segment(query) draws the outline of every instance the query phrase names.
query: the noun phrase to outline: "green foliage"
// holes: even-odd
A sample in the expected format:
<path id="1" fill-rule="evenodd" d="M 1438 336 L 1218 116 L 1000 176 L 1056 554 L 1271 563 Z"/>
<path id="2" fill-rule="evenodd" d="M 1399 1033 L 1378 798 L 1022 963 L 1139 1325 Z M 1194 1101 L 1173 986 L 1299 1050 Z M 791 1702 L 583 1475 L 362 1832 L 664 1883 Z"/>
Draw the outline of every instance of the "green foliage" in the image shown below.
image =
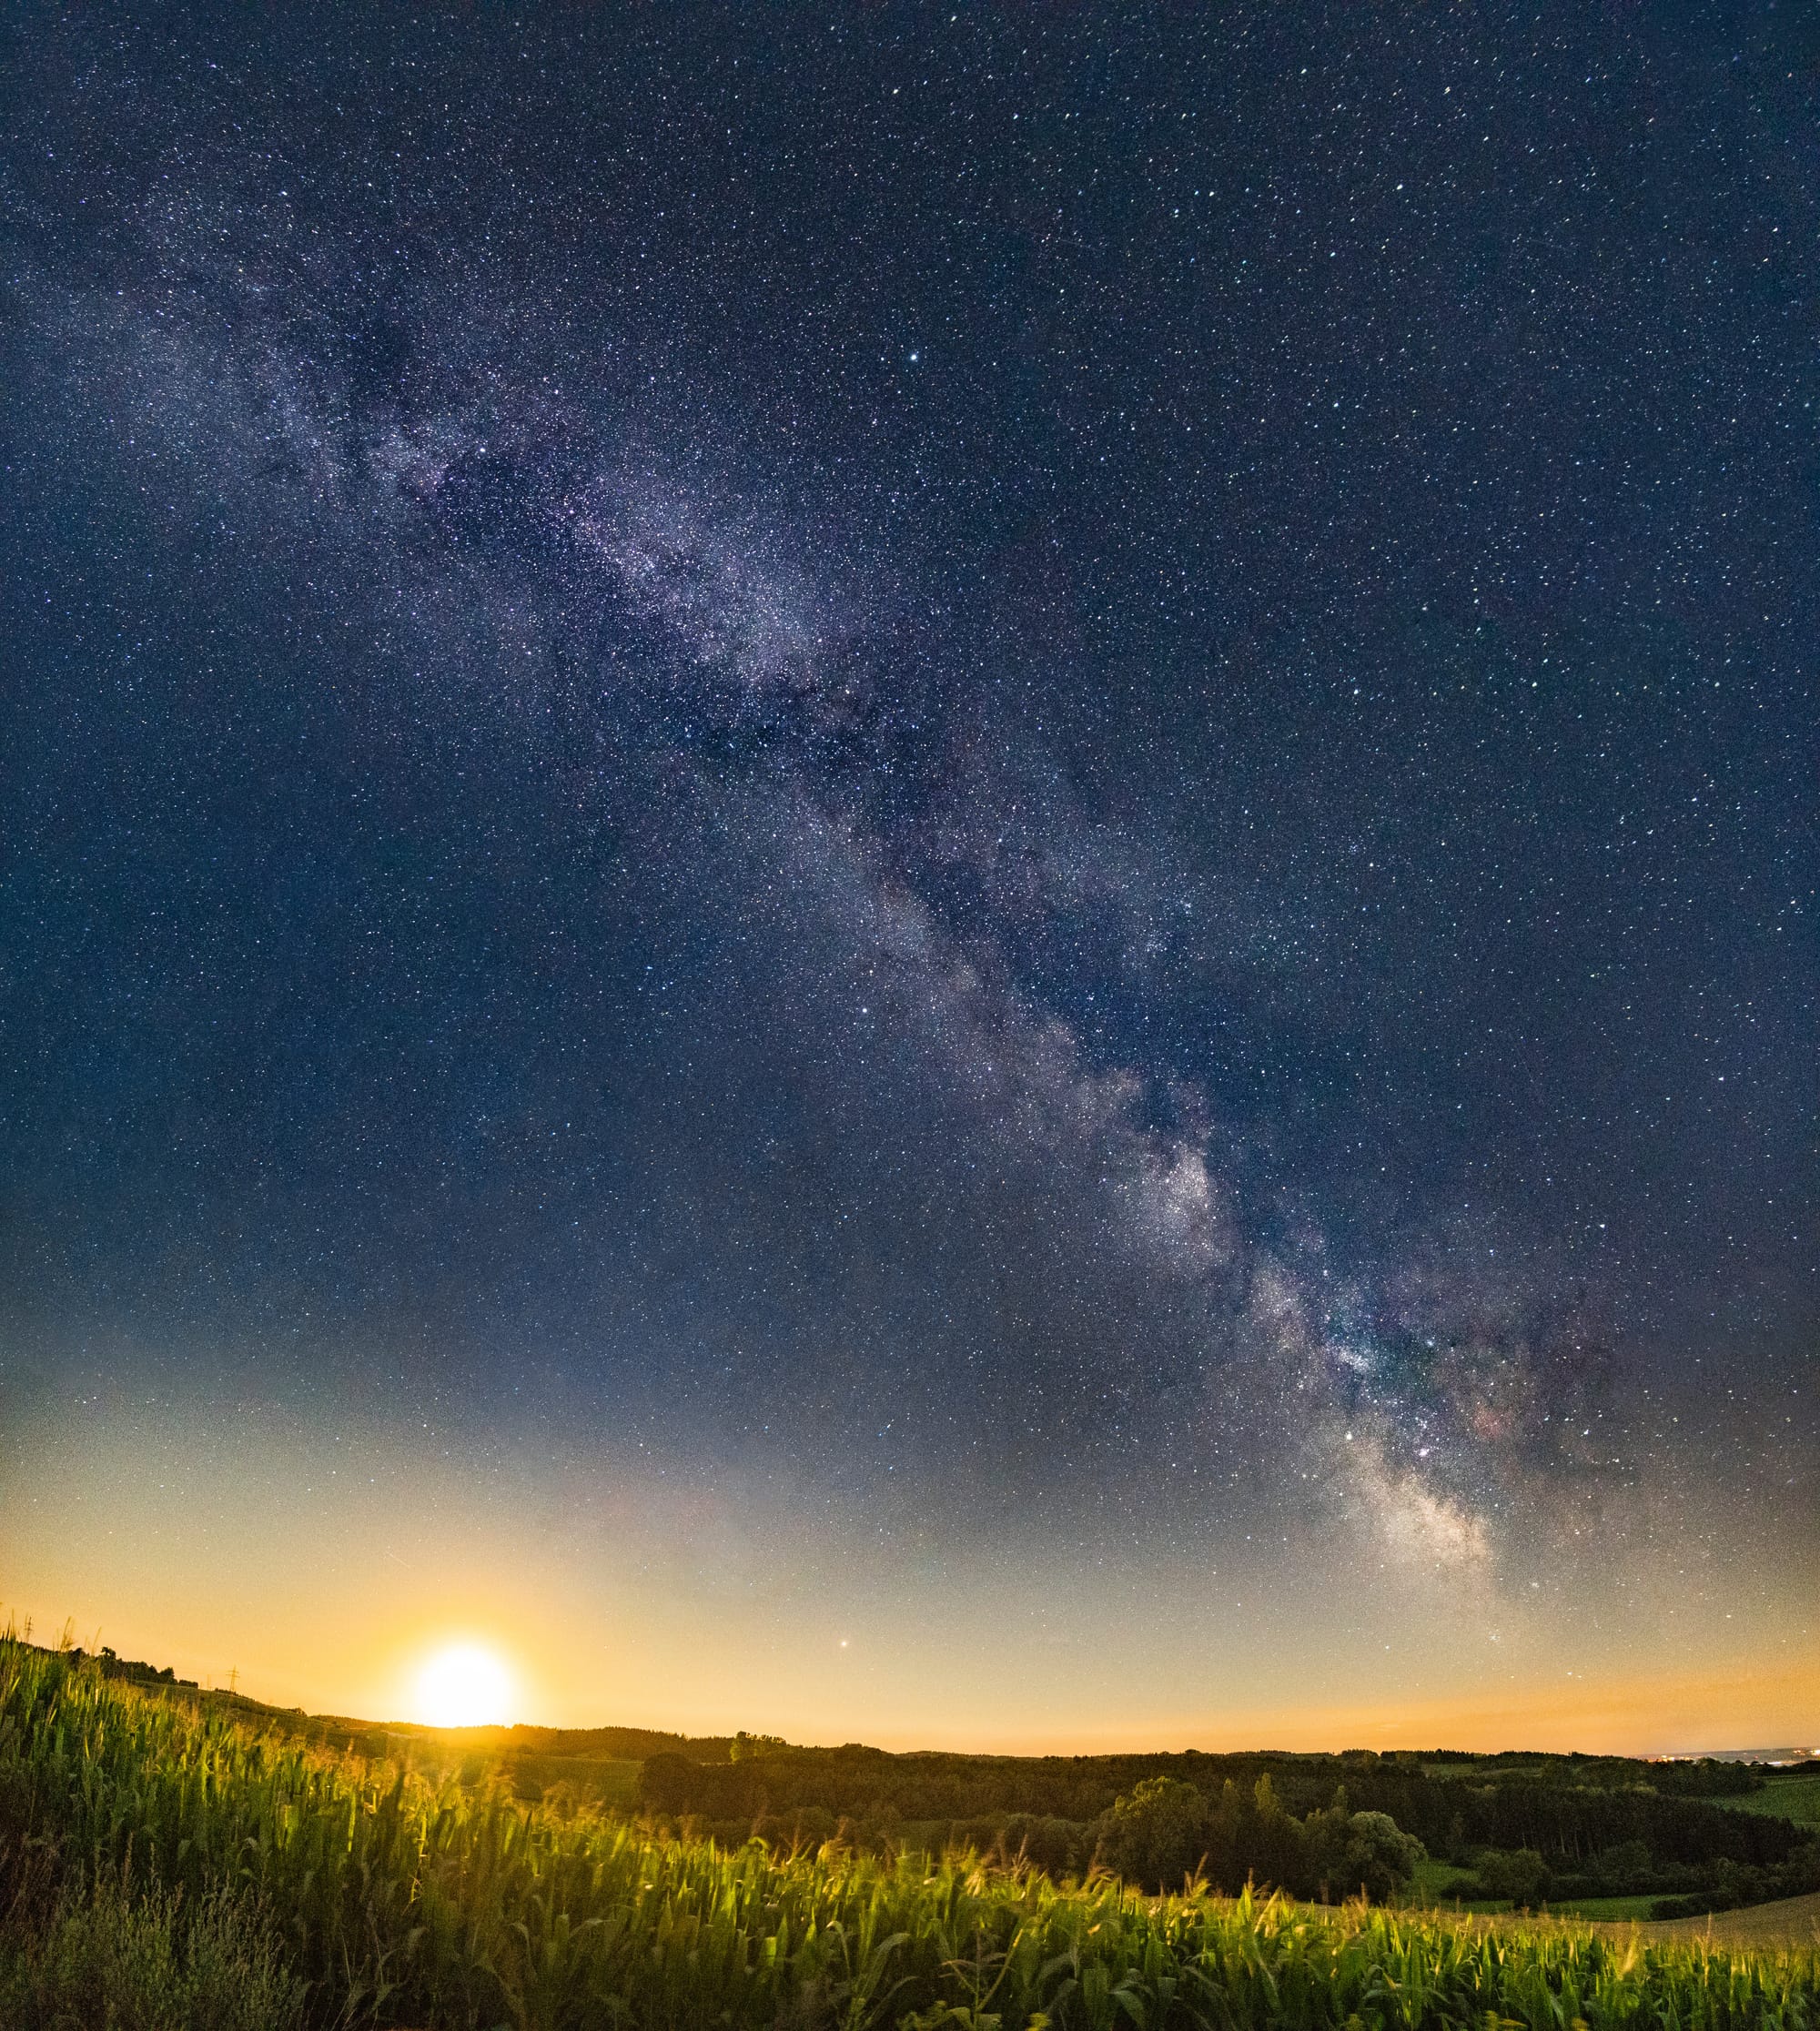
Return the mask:
<path id="1" fill-rule="evenodd" d="M 1178 1888 L 1198 1872 L 1208 1852 L 1208 1808 L 1202 1794 L 1192 1785 L 1165 1775 L 1140 1782 L 1130 1794 L 1118 1798 L 1098 1824 L 1098 1851 L 1101 1863 L 1127 1881 L 1152 1892 Z"/>
<path id="2" fill-rule="evenodd" d="M 1549 1893 L 1552 1875 L 1544 1857 L 1535 1850 L 1527 1848 L 1506 1853 L 1489 1851 L 1478 1858 L 1477 1874 L 1482 1897 L 1506 1900 L 1519 1909 L 1538 1909 Z"/>
<path id="3" fill-rule="evenodd" d="M 1820 1773 L 1808 1772 L 1798 1774 L 1771 1776 L 1751 1794 L 1726 1801 L 1730 1808 L 1776 1817 L 1807 1828 L 1820 1828 Z"/>
<path id="4" fill-rule="evenodd" d="M 1140 1784 L 1162 1776 L 1193 1786 L 1208 1803 L 1208 1881 L 1233 1892 L 1249 1881 L 1306 1896 L 1386 1895 L 1401 1873 L 1395 1852 L 1349 1853 L 1350 1831 L 1330 1819 L 1337 1789 L 1343 1788 L 1352 1811 L 1382 1814 L 1433 1854 L 1462 1866 L 1485 1851 L 1540 1853 L 1552 1873 L 1551 1901 L 1638 1895 L 1767 1899 L 1820 1888 L 1820 1849 L 1809 1849 L 1813 1830 L 1752 1807 L 1758 1799 L 1797 1797 L 1798 1772 L 1769 1777 L 1751 1766 L 1714 1762 L 1665 1764 L 1608 1757 L 1350 1752 L 1336 1756 L 1277 1753 L 1013 1757 L 792 1747 L 747 1739 L 735 1758 L 721 1743 L 655 1742 L 639 1783 L 647 1811 L 735 1844 L 754 1829 L 788 1849 L 809 1821 L 844 1827 L 843 1840 L 885 1857 L 908 1843 L 1020 1853 L 1056 1876 L 1083 1874 L 1099 1849 L 1105 1815 Z M 571 1795 L 625 1798 L 577 1783 Z"/>
<path id="5" fill-rule="evenodd" d="M 71 1913 L 94 1881 L 147 1885 L 134 1921 L 169 1935 L 123 1954 L 177 1999 L 163 2016 L 114 2016 L 121 2031 L 241 2031 L 240 2005 L 180 1999 L 206 1930 L 181 1938 L 184 1912 L 268 1912 L 312 2027 L 428 2026 L 436 2031 L 691 2031 L 924 2025 L 956 2031 L 1820 2031 L 1820 1984 L 1811 1959 L 1617 1944 L 1563 1927 L 1518 1934 L 1357 1905 L 1328 1909 L 1197 1895 L 1152 1899 L 1104 1876 L 1063 1886 L 1030 1871 L 901 1853 L 889 1863 L 840 1848 L 780 1858 L 755 1843 L 733 1850 L 520 1804 L 504 1786 L 470 1791 L 247 1733 L 196 1703 L 150 1692 L 46 1653 L 0 1644 L 0 1911 L 51 1870 Z M 216 1957 L 269 1972 L 272 2025 L 283 2031 L 291 1991 L 257 1930 Z M 123 1955 L 86 1946 L 68 1952 L 69 1967 L 118 1966 Z M 1235 1803 L 1263 1824 L 1297 1824 L 1254 1795 Z M 41 2031 L 14 1994 L 0 2023 Z M 91 1990 L 72 2024 L 106 2027 Z"/>
<path id="6" fill-rule="evenodd" d="M 1321 1880 L 1332 1888 L 1359 1893 L 1377 1902 L 1386 1902 L 1412 1879 L 1426 1853 L 1421 1842 L 1402 1832 L 1386 1814 L 1362 1811 L 1346 1816 L 1343 1828 L 1336 1827 L 1330 1860 L 1326 1854 L 1311 1857 L 1312 1865 L 1321 1872 Z"/>
<path id="7" fill-rule="evenodd" d="M 782 1737 L 740 1730 L 733 1738 L 729 1751 L 729 1762 L 747 1761 L 753 1757 L 786 1749 L 788 1745 Z"/>
<path id="8" fill-rule="evenodd" d="M 119 1884 L 106 1879 L 90 1892 L 68 1896 L 37 1926 L 15 1920 L 0 1934 L 0 2023 L 16 2031 L 298 2031 L 304 2021 L 305 1990 L 286 1965 L 279 1942 L 256 1906 L 219 1887 L 187 1910 L 174 1894 L 157 1892 L 135 1899 Z"/>

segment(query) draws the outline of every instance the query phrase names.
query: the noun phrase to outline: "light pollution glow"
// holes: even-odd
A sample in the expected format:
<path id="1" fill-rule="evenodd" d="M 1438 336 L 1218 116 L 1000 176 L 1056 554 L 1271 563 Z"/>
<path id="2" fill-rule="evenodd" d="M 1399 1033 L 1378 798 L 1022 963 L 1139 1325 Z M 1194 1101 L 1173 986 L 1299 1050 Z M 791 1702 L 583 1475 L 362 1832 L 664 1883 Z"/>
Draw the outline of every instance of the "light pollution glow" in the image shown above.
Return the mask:
<path id="1" fill-rule="evenodd" d="M 15 1444 L 0 1498 L 7 1561 L 0 1612 L 134 1655 L 286 1705 L 383 1720 L 422 1719 L 425 1662 L 458 1640 L 497 1658 L 515 1681 L 511 1719 L 563 1726 L 641 1725 L 713 1734 L 746 1727 L 802 1741 L 1038 1752 L 1180 1747 L 1523 1746 L 1639 1753 L 1776 1744 L 1812 1736 L 1820 1650 L 1764 1585 L 1715 1567 L 1695 1591 L 1666 1576 L 1656 1595 L 1601 1589 L 1593 1555 L 1548 1600 L 1510 1601 L 1481 1573 L 1363 1567 L 1344 1580 L 1311 1566 L 1303 1586 L 1182 1563 L 1139 1594 L 1117 1562 L 1038 1543 L 939 1556 L 927 1545 L 855 1555 L 839 1517 L 808 1524 L 776 1490 L 646 1461 L 525 1471 L 452 1443 L 418 1459 L 409 1435 L 346 1426 L 332 1442 L 275 1412 L 178 1416 L 169 1411 L 96 1414 L 86 1439 Z"/>

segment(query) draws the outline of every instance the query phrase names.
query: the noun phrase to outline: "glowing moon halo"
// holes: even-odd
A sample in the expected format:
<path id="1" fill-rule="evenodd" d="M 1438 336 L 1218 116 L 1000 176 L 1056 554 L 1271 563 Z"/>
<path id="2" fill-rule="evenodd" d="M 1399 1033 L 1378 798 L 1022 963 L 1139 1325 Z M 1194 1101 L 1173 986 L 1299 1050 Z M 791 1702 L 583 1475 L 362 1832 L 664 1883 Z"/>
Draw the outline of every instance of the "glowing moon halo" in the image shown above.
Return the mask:
<path id="1" fill-rule="evenodd" d="M 514 1686 L 510 1671 L 496 1654 L 475 1643 L 457 1643 L 440 1650 L 427 1662 L 418 1678 L 416 1687 L 417 1719 L 432 1727 L 460 1728 L 508 1723 Z"/>

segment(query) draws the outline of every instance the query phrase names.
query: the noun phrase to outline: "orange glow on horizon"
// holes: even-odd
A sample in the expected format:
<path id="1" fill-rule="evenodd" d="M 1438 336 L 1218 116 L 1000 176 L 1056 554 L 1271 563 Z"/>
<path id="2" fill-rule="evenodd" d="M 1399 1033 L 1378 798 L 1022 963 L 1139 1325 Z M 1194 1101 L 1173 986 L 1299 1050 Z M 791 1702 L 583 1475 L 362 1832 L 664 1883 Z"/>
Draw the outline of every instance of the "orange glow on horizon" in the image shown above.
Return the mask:
<path id="1" fill-rule="evenodd" d="M 1485 1753 L 1519 1749 L 1650 1757 L 1820 1743 L 1820 1649 L 1794 1662 L 1769 1667 L 1668 1673 L 1584 1676 L 1501 1692 L 1393 1702 L 1248 1709 L 1218 1716 L 1186 1717 L 1139 1743 L 1128 1731 L 1094 1730 L 1067 1737 L 1029 1736 L 1018 1745 L 1031 1753 L 1103 1753 L 1164 1745 L 1218 1752 L 1275 1748 L 1300 1752 L 1447 1748 Z"/>
<path id="2" fill-rule="evenodd" d="M 1297 1569 L 1298 1586 L 1228 1599 L 1192 1561 L 1157 1570 L 1141 1593 L 1125 1571 L 1086 1572 L 1064 1557 L 956 1561 L 934 1583 L 891 1549 L 856 1557 L 849 1536 L 748 1484 L 705 1487 L 638 1469 L 576 1470 L 557 1494 L 458 1458 L 421 1463 L 395 1434 L 349 1426 L 331 1443 L 273 1412 L 256 1430 L 198 1411 L 155 1427 L 121 1416 L 74 1440 L 46 1437 L 0 1480 L 5 1614 L 134 1656 L 280 1706 L 382 1723 L 469 1715 L 554 1728 L 630 1726 L 707 1737 L 744 1729 L 799 1742 L 1027 1754 L 1201 1749 L 1522 1748 L 1641 1755 L 1805 1744 L 1820 1733 L 1820 1636 L 1801 1612 L 1805 1571 L 1716 1570 L 1703 1591 L 1603 1587 L 1597 1561 L 1562 1566 L 1549 1596 L 1504 1598 L 1484 1574 Z M 427 1706 L 418 1682 L 430 1658 L 458 1642 L 478 1645 L 509 1673 L 510 1695 Z M 527 1555 L 526 1516 L 547 1521 Z"/>
<path id="3" fill-rule="evenodd" d="M 428 1630 L 390 1671 L 354 1653 L 313 1658 L 309 1678 L 297 1672 L 275 1631 L 259 1662 L 238 1674 L 240 1692 L 272 1703 L 379 1722 L 400 1717 L 435 1727 L 526 1724 L 563 1728 L 637 1727 L 701 1736 L 749 1728 L 809 1744 L 863 1740 L 884 1749 L 1041 1755 L 1125 1753 L 1453 1749 L 1488 1753 L 1524 1750 L 1648 1756 L 1813 1744 L 1820 1738 L 1820 1646 L 1776 1664 L 1657 1673 L 1607 1672 L 1481 1692 L 1352 1703 L 1257 1704 L 1101 1720 L 1047 1712 L 1021 1727 L 987 1705 L 917 1713 L 915 1695 L 854 1687 L 860 1703 L 839 1708 L 756 1697 L 750 1712 L 728 1697 L 723 1679 L 711 1705 L 697 1684 L 672 1708 L 659 1686 L 606 1688 L 571 1674 L 553 1655 L 536 1658 L 539 1694 L 495 1646 L 471 1641 L 439 1643 Z M 227 1677 L 190 1649 L 160 1650 L 184 1675 L 221 1685 Z"/>

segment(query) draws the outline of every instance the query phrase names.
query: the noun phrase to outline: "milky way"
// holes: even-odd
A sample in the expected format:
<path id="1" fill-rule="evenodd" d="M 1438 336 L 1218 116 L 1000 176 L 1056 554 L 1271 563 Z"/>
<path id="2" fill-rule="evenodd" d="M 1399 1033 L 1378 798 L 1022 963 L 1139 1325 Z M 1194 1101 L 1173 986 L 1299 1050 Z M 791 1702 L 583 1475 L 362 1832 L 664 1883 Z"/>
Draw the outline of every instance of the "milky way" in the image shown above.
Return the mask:
<path id="1" fill-rule="evenodd" d="M 1668 1571 L 1715 1617 L 1740 1576 L 1766 1600 L 1815 1548 L 1814 1298 L 1813 366 L 1813 74 L 1771 14 L 1734 49 L 1700 24 L 1327 23 L 1276 9 L 1226 20 L 804 17 L 794 38 L 742 17 L 354 30 L 22 21 L 7 181 L 8 727 L 6 1359 L 21 1458 L 86 1409 L 238 1396 L 324 1430 L 355 1412 L 562 1487 L 593 1458 L 773 1488 L 844 1541 L 920 1546 L 912 1591 L 979 1557 L 1114 1561 L 1140 1594 L 1226 1571 L 1341 1602 L 1351 1583 L 1451 1589 L 1479 1623 Z"/>

